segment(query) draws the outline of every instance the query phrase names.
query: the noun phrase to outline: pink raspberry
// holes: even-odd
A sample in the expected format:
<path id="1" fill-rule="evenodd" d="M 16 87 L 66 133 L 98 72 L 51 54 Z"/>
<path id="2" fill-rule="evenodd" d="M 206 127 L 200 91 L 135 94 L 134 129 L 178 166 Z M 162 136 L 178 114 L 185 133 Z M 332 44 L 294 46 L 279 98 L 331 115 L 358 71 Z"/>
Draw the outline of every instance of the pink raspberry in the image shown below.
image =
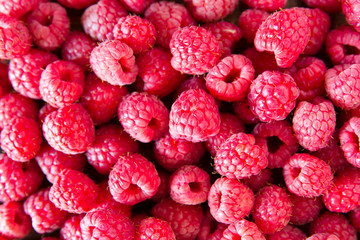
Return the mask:
<path id="1" fill-rule="evenodd" d="M 60 235 L 61 239 L 66 240 L 82 240 L 80 225 L 80 222 L 85 215 L 86 214 L 73 214 L 64 222 L 60 230 Z"/>
<path id="2" fill-rule="evenodd" d="M 268 0 L 244 0 L 243 2 L 251 9 L 258 9 L 263 10 L 269 12 L 274 12 L 280 9 L 283 9 L 285 6 L 287 2 L 287 0 L 278 0 L 274 1 Z"/>
<path id="3" fill-rule="evenodd" d="M 360 12 L 358 8 L 359 5 L 359 1 L 355 0 L 343 0 L 345 1 L 341 1 L 341 7 L 346 19 L 347 23 L 349 23 L 349 25 L 353 26 L 355 30 L 359 32 L 360 30 L 360 23 L 359 18 Z"/>
<path id="4" fill-rule="evenodd" d="M 156 202 L 164 198 L 170 197 L 170 188 L 169 183 L 170 175 L 171 174 L 166 171 L 164 171 L 159 168 L 157 169 L 160 180 L 160 184 L 156 193 L 151 199 Z"/>
<path id="5" fill-rule="evenodd" d="M 327 233 L 317 233 L 312 235 L 309 237 L 305 239 L 307 240 L 341 240 L 336 236 L 338 235 Z"/>
<path id="6" fill-rule="evenodd" d="M 268 162 L 266 156 L 266 152 L 259 146 L 255 144 L 255 139 L 253 135 L 240 132 L 241 133 L 234 134 L 223 142 L 219 148 L 214 159 L 215 167 L 216 171 L 223 176 L 233 179 L 234 178 L 239 179 L 246 178 L 259 173 L 263 169 L 267 167 Z"/>
<path id="7" fill-rule="evenodd" d="M 252 8 L 242 11 L 239 17 L 238 23 L 242 31 L 244 37 L 249 43 L 253 43 L 254 41 L 255 36 L 256 32 L 262 23 L 266 18 L 270 16 L 270 15 L 271 14 L 264 10 L 256 9 L 250 9 Z"/>
<path id="8" fill-rule="evenodd" d="M 241 182 L 248 186 L 254 193 L 258 192 L 261 188 L 269 184 L 274 183 L 273 171 L 269 168 L 264 168 L 266 169 L 261 170 L 259 174 L 250 176 L 251 177 L 241 179 Z"/>
<path id="9" fill-rule="evenodd" d="M 320 197 L 311 198 L 298 196 L 295 194 L 290 194 L 290 198 L 293 206 L 292 207 L 292 215 L 290 221 L 292 224 L 299 225 L 303 225 L 309 223 L 315 219 L 316 218 L 317 218 L 323 206 L 323 205 L 322 201 Z"/>
<path id="10" fill-rule="evenodd" d="M 243 219 L 234 223 L 233 223 L 226 228 L 221 239 L 223 240 L 244 239 L 251 239 L 264 240 L 266 239 L 264 235 L 263 235 L 261 231 L 256 224 L 247 220 Z"/>
<path id="11" fill-rule="evenodd" d="M 354 226 L 357 231 L 359 231 L 360 227 L 360 207 L 358 207 L 354 209 L 349 212 L 348 217 L 352 225 Z"/>
<path id="12" fill-rule="evenodd" d="M 203 218 L 200 228 L 200 230 L 197 236 L 197 240 L 220 240 L 223 235 L 224 230 L 228 227 L 228 224 L 220 223 L 215 220 L 212 216 L 210 212 L 211 211 L 206 211 L 206 212 Z"/>
<path id="13" fill-rule="evenodd" d="M 46 116 L 54 111 L 55 111 L 59 108 L 56 108 L 47 103 L 45 103 L 39 110 L 38 115 L 38 119 L 41 125 L 44 121 Z"/>
<path id="14" fill-rule="evenodd" d="M 69 33 L 70 29 L 70 22 L 65 8 L 63 8 L 60 4 L 52 2 L 45 2 L 39 4 L 29 15 L 27 19 L 27 23 L 33 40 L 36 45 L 41 48 L 45 50 L 50 51 L 54 50 L 58 48 L 63 44 L 67 37 Z"/>
<path id="15" fill-rule="evenodd" d="M 135 235 L 135 240 L 147 240 L 162 239 L 175 240 L 176 238 L 174 233 L 171 227 L 168 222 L 157 218 L 150 217 L 141 221 L 140 224 L 139 228 Z"/>
<path id="16" fill-rule="evenodd" d="M 120 0 L 124 7 L 130 11 L 136 14 L 143 14 L 146 9 L 154 2 L 156 2 L 156 0 Z"/>
<path id="17" fill-rule="evenodd" d="M 39 4 L 40 0 L 0 0 L 0 12 L 6 15 L 20 19 L 20 17 L 21 17 L 27 13 L 32 10 Z"/>
<path id="18" fill-rule="evenodd" d="M 31 47 L 32 42 L 31 41 L 31 36 L 28 27 L 21 21 L 15 18 L 8 16 L 4 14 L 0 13 L 0 25 L 1 23 L 0 32 L 0 59 L 10 59 L 23 56 L 28 52 Z"/>
<path id="19" fill-rule="evenodd" d="M 266 71 L 282 71 L 284 70 L 277 65 L 274 53 L 266 51 L 261 52 L 255 49 L 257 48 L 253 47 L 248 47 L 243 53 L 243 55 L 250 59 L 255 69 L 255 76 L 257 76 L 262 73 Z"/>
<path id="20" fill-rule="evenodd" d="M 310 197 L 314 197 L 319 196 L 325 192 L 332 184 L 333 176 L 330 166 L 322 160 L 316 157 L 306 153 L 299 153 L 293 155 L 283 167 L 283 174 L 286 185 L 289 191 L 299 196 Z"/>
<path id="21" fill-rule="evenodd" d="M 192 26 L 188 26 L 180 29 L 173 34 L 169 44 L 170 50 L 173 56 L 171 60 L 171 64 L 173 68 L 183 73 L 196 75 L 197 74 L 201 75 L 207 72 L 218 63 L 221 55 L 221 51 L 220 46 L 218 41 L 213 34 L 209 31 L 202 27 Z"/>
<path id="22" fill-rule="evenodd" d="M 238 0 L 214 0 L 206 1 L 186 0 L 184 1 L 188 9 L 192 15 L 195 19 L 196 20 L 200 22 L 215 22 L 226 17 L 234 11 L 239 2 Z"/>
<path id="23" fill-rule="evenodd" d="M 154 196 L 160 184 L 160 179 L 158 175 L 157 171 L 153 163 L 148 160 L 148 159 L 137 153 L 133 153 L 125 156 L 120 157 L 118 161 L 114 166 L 111 171 L 109 175 L 109 179 L 108 183 L 111 194 L 115 200 L 121 203 L 130 205 L 134 205 L 141 202 Z"/>
<path id="24" fill-rule="evenodd" d="M 96 75 L 103 80 L 113 85 L 118 85 L 120 86 L 132 84 L 136 79 L 138 72 L 138 67 L 136 64 L 134 55 L 132 49 L 126 44 L 119 40 L 112 40 L 108 41 L 105 41 L 101 43 L 96 47 L 92 50 L 90 57 L 90 63 L 91 67 Z"/>
<path id="25" fill-rule="evenodd" d="M 209 92 L 216 98 L 225 101 L 229 102 L 238 101 L 244 100 L 248 92 L 249 87 L 254 78 L 255 72 L 254 68 L 250 60 L 246 57 L 242 55 L 231 55 L 222 59 L 210 70 L 206 76 L 206 86 Z"/>
<path id="26" fill-rule="evenodd" d="M 267 240 L 306 240 L 306 234 L 301 230 L 300 229 L 289 224 L 284 227 L 284 228 L 277 232 L 271 235 L 268 235 L 268 236 Z"/>
<path id="27" fill-rule="evenodd" d="M 358 136 L 360 136 L 360 118 L 358 117 L 351 117 L 341 128 L 339 134 L 340 146 L 342 150 L 347 161 L 351 164 L 356 167 L 360 167 L 360 156 L 358 142 Z"/>
<path id="28" fill-rule="evenodd" d="M 129 15 L 125 9 L 122 5 L 118 0 L 99 0 L 97 3 L 86 8 L 81 17 L 81 23 L 85 33 L 89 35 L 93 40 L 101 42 L 107 40 L 114 40 L 113 32 L 113 28 L 120 18 Z"/>
<path id="29" fill-rule="evenodd" d="M 218 222 L 230 224 L 238 221 L 249 215 L 253 207 L 254 201 L 254 195 L 250 188 L 244 184 L 235 179 L 230 179 L 226 177 L 222 177 L 217 179 L 212 185 L 209 192 L 208 197 L 208 205 L 210 209 L 211 214 Z"/>
<path id="30" fill-rule="evenodd" d="M 295 8 L 285 9 L 274 13 L 263 22 L 257 31 L 254 41 L 255 48 L 259 51 L 267 51 L 274 52 L 277 64 L 280 67 L 290 67 L 304 50 L 308 43 L 311 35 L 311 31 L 309 21 L 306 11 L 300 8 L 294 7 Z"/>
<path id="31" fill-rule="evenodd" d="M 74 104 L 64 107 L 57 109 L 59 110 L 54 111 L 47 115 L 42 126 L 44 136 L 47 141 L 51 147 L 66 154 L 77 154 L 85 152 L 90 145 L 95 139 L 95 132 L 94 125 L 89 114 L 86 111 L 80 104 L 74 102 Z"/>
<path id="32" fill-rule="evenodd" d="M 266 234 L 273 234 L 278 231 L 284 228 L 289 222 L 291 217 L 292 211 L 292 204 L 289 196 L 285 189 L 275 185 L 268 185 L 259 190 L 259 191 L 255 196 L 254 206 L 252 210 L 252 216 L 257 226 Z"/>
<path id="33" fill-rule="evenodd" d="M 267 123 L 258 123 L 254 128 L 252 132 L 256 140 L 256 144 L 263 148 L 265 150 L 268 162 L 268 168 L 281 168 L 286 162 L 298 149 L 299 145 L 295 136 L 292 130 L 291 124 L 285 120 L 275 121 Z"/>
<path id="34" fill-rule="evenodd" d="M 42 234 L 49 232 L 52 232 L 60 228 L 67 218 L 69 213 L 58 208 L 51 202 L 49 194 L 50 188 L 46 188 L 38 191 L 39 192 L 34 193 L 25 200 L 24 205 L 24 209 L 25 213 L 31 217 L 33 227 L 36 232 Z"/>
<path id="35" fill-rule="evenodd" d="M 303 0 L 303 1 L 308 7 L 315 8 L 319 8 L 324 11 L 326 12 L 333 13 L 337 13 L 341 11 L 341 2 L 340 2 L 337 0 Z"/>
<path id="36" fill-rule="evenodd" d="M 144 92 L 140 93 L 138 92 L 134 92 L 124 98 L 118 108 L 118 114 L 119 120 L 124 129 L 130 136 L 139 141 L 145 143 L 155 140 L 159 139 L 166 134 L 168 130 L 169 122 L 169 112 L 163 102 L 155 96 Z"/>
<path id="37" fill-rule="evenodd" d="M 296 85 L 295 81 L 290 75 L 286 74 L 276 71 L 266 71 L 261 74 L 251 83 L 249 92 L 248 96 L 248 100 L 252 111 L 258 116 L 260 120 L 266 122 L 270 122 L 274 120 L 284 120 L 288 115 L 294 108 L 296 104 L 296 100 L 299 95 L 299 89 Z"/>
<path id="38" fill-rule="evenodd" d="M 210 137 L 216 135 L 220 129 L 220 115 L 219 110 L 215 102 L 213 97 L 201 89 L 192 89 L 183 92 L 174 102 L 171 107 L 170 114 L 169 131 L 172 138 L 179 139 L 184 139 L 188 141 L 197 142 L 206 141 Z"/>
<path id="39" fill-rule="evenodd" d="M 233 105 L 233 110 L 236 116 L 245 124 L 252 125 L 256 124 L 260 121 L 257 115 L 252 112 L 250 108 L 250 105 L 247 98 L 244 99 L 246 100 L 234 102 Z"/>
<path id="40" fill-rule="evenodd" d="M 85 8 L 97 2 L 97 0 L 58 0 L 59 3 L 68 8 L 81 9 Z"/>
<path id="41" fill-rule="evenodd" d="M 13 201 L 14 202 L 8 202 L 0 205 L 0 237 L 8 238 L 13 238 L 18 239 L 26 237 L 30 233 L 31 229 L 31 218 L 24 212 L 22 203 Z"/>

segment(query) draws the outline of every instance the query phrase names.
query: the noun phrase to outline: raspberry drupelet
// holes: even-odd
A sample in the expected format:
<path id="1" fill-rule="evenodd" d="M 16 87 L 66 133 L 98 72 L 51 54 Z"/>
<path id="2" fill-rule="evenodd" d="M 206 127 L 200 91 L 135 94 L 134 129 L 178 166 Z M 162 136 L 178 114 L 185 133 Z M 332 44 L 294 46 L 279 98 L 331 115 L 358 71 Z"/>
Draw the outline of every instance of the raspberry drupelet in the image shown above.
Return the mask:
<path id="1" fill-rule="evenodd" d="M 289 224 L 279 231 L 274 233 L 275 234 L 267 235 L 267 240 L 306 240 L 306 234 L 301 230 L 300 229 Z"/>
<path id="2" fill-rule="evenodd" d="M 359 32 L 360 28 L 360 24 L 359 19 L 360 12 L 358 8 L 356 7 L 359 5 L 359 1 L 355 0 L 345 0 L 341 2 L 342 8 L 343 13 L 344 13 L 347 23 L 349 23 L 349 25 L 353 26 L 355 30 Z"/>
<path id="3" fill-rule="evenodd" d="M 351 223 L 356 229 L 358 232 L 360 228 L 360 207 L 358 207 L 354 209 L 349 212 L 348 217 Z"/>
<path id="4" fill-rule="evenodd" d="M 303 225 L 309 223 L 319 216 L 319 214 L 323 207 L 323 203 L 321 197 L 315 197 L 311 198 L 305 197 L 301 197 L 295 194 L 290 194 L 290 198 L 292 203 L 292 215 L 290 221 L 292 224 L 297 225 Z"/>
<path id="5" fill-rule="evenodd" d="M 185 0 L 185 5 L 186 3 L 187 8 L 195 19 L 199 22 L 215 22 L 226 17 L 228 15 L 232 13 L 239 2 L 238 0 L 212 0 L 208 1 L 200 0 L 202 1 L 189 0 Z"/>
<path id="6" fill-rule="evenodd" d="M 326 12 L 331 13 L 337 13 L 341 11 L 341 2 L 340 2 L 336 0 L 304 0 L 303 2 L 309 7 L 314 8 L 318 8 Z"/>
<path id="7" fill-rule="evenodd" d="M 244 37 L 249 43 L 253 43 L 254 41 L 255 36 L 256 32 L 262 23 L 266 18 L 270 16 L 270 15 L 271 14 L 266 11 L 258 9 L 254 9 L 250 8 L 251 9 L 247 9 L 242 12 L 241 13 L 239 17 L 238 23 L 242 31 Z"/>
<path id="8" fill-rule="evenodd" d="M 252 112 L 250 108 L 250 105 L 247 98 L 246 98 L 242 101 L 237 101 L 233 103 L 233 109 L 234 113 L 237 117 L 239 119 L 245 124 L 250 125 L 254 125 L 260 122 L 260 121 L 257 115 Z"/>
<path id="9" fill-rule="evenodd" d="M 220 240 L 223 235 L 223 231 L 228 227 L 228 224 L 220 223 L 215 220 L 212 216 L 210 212 L 210 211 L 207 210 L 204 215 L 197 238 L 199 240 Z"/>
<path id="10" fill-rule="evenodd" d="M 61 239 L 66 240 L 82 240 L 80 225 L 80 222 L 85 215 L 86 214 L 73 214 L 64 222 L 60 230 L 60 235 Z"/>
<path id="11" fill-rule="evenodd" d="M 0 0 L 0 13 L 19 19 L 27 13 L 35 8 L 40 2 L 40 0 Z"/>
<path id="12" fill-rule="evenodd" d="M 151 217 L 141 220 L 138 230 L 135 235 L 135 240 L 145 240 L 162 239 L 175 240 L 176 238 L 174 233 L 171 227 L 168 222 L 157 218 Z"/>
<path id="13" fill-rule="evenodd" d="M 305 239 L 308 240 L 340 240 L 337 235 L 328 233 L 316 233 L 312 235 Z"/>
<path id="14" fill-rule="evenodd" d="M 88 7 L 93 4 L 97 2 L 96 0 L 58 0 L 59 3 L 68 8 L 78 9 L 82 9 Z"/>
<path id="15" fill-rule="evenodd" d="M 266 240 L 264 239 L 266 239 L 262 232 L 255 223 L 249 221 L 244 219 L 241 220 L 236 222 L 230 225 L 224 230 L 223 235 L 220 240 L 246 239 Z"/>
<path id="16" fill-rule="evenodd" d="M 261 170 L 259 174 L 250 176 L 251 177 L 241 179 L 241 182 L 248 186 L 254 193 L 258 192 L 260 189 L 270 183 L 270 184 L 274 183 L 273 171 L 269 168 L 264 168 L 266 169 Z"/>
<path id="17" fill-rule="evenodd" d="M 156 0 L 120 0 L 123 6 L 131 12 L 137 14 L 142 15 L 147 8 L 154 2 L 156 2 Z"/>
<path id="18" fill-rule="evenodd" d="M 287 0 L 277 0 L 273 1 L 265 0 L 244 0 L 243 4 L 244 3 L 251 9 L 258 9 L 269 12 L 274 12 L 280 9 L 283 9 L 285 6 L 287 2 Z"/>
<path id="19" fill-rule="evenodd" d="M 340 130 L 339 134 L 340 146 L 344 154 L 344 156 L 349 163 L 356 167 L 360 167 L 360 153 L 358 143 L 360 134 L 359 129 L 360 131 L 360 118 L 358 117 L 353 117 L 348 120 L 348 121 L 344 123 Z"/>
<path id="20" fill-rule="evenodd" d="M 257 76 L 262 73 L 266 71 L 278 71 L 282 72 L 284 70 L 277 65 L 274 53 L 266 51 L 261 52 L 259 51 L 254 47 L 250 47 L 245 50 L 242 54 L 251 60 L 252 63 L 255 69 L 255 76 Z"/>

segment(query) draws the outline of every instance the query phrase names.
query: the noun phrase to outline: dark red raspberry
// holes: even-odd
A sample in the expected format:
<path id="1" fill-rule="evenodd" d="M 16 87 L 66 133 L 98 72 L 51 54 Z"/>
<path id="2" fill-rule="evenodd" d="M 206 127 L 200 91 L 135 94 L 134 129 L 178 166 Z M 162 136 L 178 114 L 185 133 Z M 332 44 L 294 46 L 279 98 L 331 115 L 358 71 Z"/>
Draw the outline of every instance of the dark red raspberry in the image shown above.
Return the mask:
<path id="1" fill-rule="evenodd" d="M 176 99 L 171 108 L 170 113 L 169 131 L 172 138 L 179 139 L 184 139 L 188 141 L 197 142 L 206 141 L 210 137 L 216 135 L 220 129 L 220 115 L 219 110 L 212 96 L 201 89 L 191 89 L 186 91 L 185 91 Z"/>
<path id="2" fill-rule="evenodd" d="M 9 75 L 8 77 L 9 69 L 8 64 L 1 62 L 0 63 L 0 98 L 6 95 L 7 94 L 12 90 L 10 81 L 9 80 Z"/>
<path id="3" fill-rule="evenodd" d="M 280 67 L 290 67 L 304 50 L 308 43 L 311 35 L 311 31 L 309 21 L 306 11 L 300 8 L 294 7 L 295 8 L 285 9 L 274 13 L 263 22 L 256 33 L 254 44 L 258 51 L 267 51 L 274 52 L 277 64 Z"/>
<path id="4" fill-rule="evenodd" d="M 86 111 L 79 103 L 75 103 L 73 104 L 59 109 L 54 111 L 47 115 L 42 126 L 44 136 L 47 141 L 54 149 L 62 152 L 66 154 L 77 154 L 85 152 L 90 145 L 95 139 L 95 132 L 94 125 L 89 114 Z"/>
<path id="5" fill-rule="evenodd" d="M 120 1 L 124 6 L 127 9 L 132 12 L 136 14 L 143 14 L 146 9 L 154 2 L 156 2 L 156 0 L 120 0 Z"/>
<path id="6" fill-rule="evenodd" d="M 162 239 L 175 240 L 176 238 L 174 233 L 171 227 L 168 222 L 157 218 L 150 217 L 141 221 L 140 224 L 138 231 L 137 231 L 135 236 L 135 240 L 145 240 Z"/>
<path id="7" fill-rule="evenodd" d="M 21 17 L 33 9 L 39 4 L 40 0 L 0 0 L 0 12 L 6 15 L 20 19 L 20 17 Z"/>
<path id="8" fill-rule="evenodd" d="M 337 13 L 341 11 L 341 2 L 340 2 L 337 0 L 303 0 L 303 1 L 308 7 L 315 8 L 319 8 L 324 11 L 326 12 L 333 13 Z"/>
<path id="9" fill-rule="evenodd" d="M 88 34 L 93 40 L 102 42 L 100 41 L 110 40 L 114 39 L 113 34 L 113 29 L 115 25 L 120 18 L 129 15 L 125 9 L 122 5 L 119 0 L 99 0 L 97 3 L 86 8 L 81 17 L 82 26 L 86 34 Z"/>
<path id="10" fill-rule="evenodd" d="M 301 230 L 300 229 L 289 224 L 284 227 L 284 228 L 277 232 L 271 235 L 268 235 L 267 240 L 306 240 L 306 234 Z"/>
<path id="11" fill-rule="evenodd" d="M 18 239 L 26 237 L 30 233 L 31 229 L 31 218 L 24 212 L 22 203 L 13 201 L 14 202 L 8 202 L 0 205 L 0 237 L 8 238 L 13 238 Z"/>
<path id="12" fill-rule="evenodd" d="M 259 173 L 263 169 L 267 167 L 268 162 L 266 156 L 266 152 L 259 146 L 255 144 L 255 139 L 253 135 L 240 132 L 241 133 L 234 134 L 225 141 L 219 148 L 214 159 L 215 167 L 216 171 L 220 174 L 227 177 L 232 179 L 234 178 L 239 179 L 246 178 Z"/>
<path id="13" fill-rule="evenodd" d="M 327 233 L 317 233 L 312 235 L 309 237 L 305 239 L 307 240 L 341 240 L 336 236 L 338 235 Z"/>
<path id="14" fill-rule="evenodd" d="M 137 140 L 141 142 L 147 143 L 151 141 L 159 139 L 166 134 L 168 130 L 169 122 L 169 112 L 163 102 L 155 96 L 144 92 L 140 93 L 138 92 L 134 92 L 124 98 L 118 108 L 118 114 L 119 120 L 125 131 L 132 137 Z"/>
<path id="15" fill-rule="evenodd" d="M 171 62 L 173 68 L 183 73 L 196 75 L 197 74 L 201 75 L 207 72 L 213 67 L 217 64 L 221 56 L 221 51 L 220 46 L 218 41 L 213 34 L 209 31 L 202 27 L 192 26 L 188 26 L 180 29 L 173 34 L 169 44 L 170 50 L 173 56 Z"/>
<path id="16" fill-rule="evenodd" d="M 357 231 L 359 231 L 360 227 L 360 207 L 358 207 L 354 209 L 349 212 L 348 217 L 352 225 L 354 226 Z"/>
<path id="17" fill-rule="evenodd" d="M 292 204 L 289 196 L 285 189 L 275 185 L 268 185 L 259 190 L 255 197 L 254 206 L 251 213 L 254 220 L 257 226 L 266 234 L 273 234 L 278 231 L 284 228 L 289 222 L 291 217 L 292 211 Z"/>
<path id="18" fill-rule="evenodd" d="M 40 239 L 43 240 L 62 240 L 56 237 L 50 237 L 52 236 L 48 237 L 44 237 Z"/>
<path id="19" fill-rule="evenodd" d="M 97 0 L 58 0 L 59 3 L 68 8 L 81 9 L 85 8 L 97 2 Z"/>
<path id="20" fill-rule="evenodd" d="M 270 122 L 274 120 L 284 120 L 288 115 L 294 108 L 296 104 L 296 100 L 299 95 L 299 89 L 296 85 L 295 81 L 290 75 L 286 74 L 276 71 L 266 71 L 261 74 L 251 83 L 249 92 L 248 96 L 248 100 L 252 111 L 258 116 L 260 120 L 266 122 Z"/>
<path id="21" fill-rule="evenodd" d="M 360 25 L 359 18 L 360 12 L 357 6 L 359 5 L 359 1 L 355 0 L 345 0 L 340 2 L 342 7 L 341 7 L 346 19 L 347 23 L 353 27 L 354 27 L 355 30 L 359 32 L 360 30 Z"/>
<path id="22" fill-rule="evenodd" d="M 66 9 L 59 4 L 54 2 L 45 2 L 40 4 L 28 15 L 27 21 L 28 27 L 34 43 L 39 47 L 45 50 L 49 51 L 54 50 L 58 48 L 63 44 L 67 37 L 69 33 L 70 29 L 70 23 L 69 19 L 67 15 Z"/>
<path id="23" fill-rule="evenodd" d="M 62 240 L 82 240 L 80 225 L 80 222 L 85 215 L 86 214 L 75 214 L 71 216 L 63 223 L 63 224 L 60 230 L 60 236 Z"/>
<path id="24" fill-rule="evenodd" d="M 309 223 L 319 216 L 319 215 L 321 208 L 322 210 L 323 205 L 322 201 L 320 197 L 311 198 L 305 197 L 301 197 L 294 194 L 290 194 L 290 198 L 293 205 L 292 208 L 292 215 L 290 221 L 292 224 L 297 225 L 303 225 Z"/>
<path id="25" fill-rule="evenodd" d="M 245 100 L 241 101 L 234 102 L 233 107 L 234 112 L 237 117 L 245 124 L 252 125 L 256 124 L 260 121 L 257 115 L 252 112 L 250 108 L 250 105 L 246 97 Z"/>
<path id="26" fill-rule="evenodd" d="M 243 55 L 250 59 L 255 69 L 255 76 L 257 76 L 262 73 L 266 71 L 283 71 L 283 69 L 278 66 L 276 62 L 275 55 L 271 52 L 266 51 L 262 52 L 260 52 L 254 47 L 248 47 L 243 53 Z"/>
<path id="27" fill-rule="evenodd" d="M 212 216 L 209 210 L 205 212 L 200 228 L 200 230 L 197 236 L 197 240 L 220 240 L 223 235 L 223 231 L 228 227 L 228 224 L 220 223 L 215 220 Z"/>
<path id="28" fill-rule="evenodd" d="M 57 110 L 59 108 L 56 108 L 47 103 L 45 103 L 39 110 L 38 114 L 38 118 L 41 124 L 44 122 L 46 116 L 52 112 Z"/>
<path id="29" fill-rule="evenodd" d="M 169 185 L 170 173 L 169 173 L 158 168 L 157 170 L 160 178 L 160 184 L 156 193 L 151 199 L 156 202 L 164 198 L 170 197 L 170 187 Z"/>
<path id="30" fill-rule="evenodd" d="M 227 16 L 232 13 L 239 2 L 239 0 L 212 0 L 208 1 L 202 0 L 203 1 L 190 0 L 186 0 L 184 1 L 188 9 L 192 15 L 197 21 L 202 22 L 215 22 L 226 17 Z"/>
<path id="31" fill-rule="evenodd" d="M 266 239 L 262 232 L 255 223 L 249 221 L 244 219 L 241 220 L 234 223 L 233 223 L 226 228 L 223 233 L 221 240 L 245 239 L 249 239 L 264 240 Z"/>
<path id="32" fill-rule="evenodd" d="M 258 192 L 260 189 L 270 183 L 274 183 L 273 171 L 269 168 L 264 168 L 266 169 L 261 170 L 259 174 L 250 176 L 251 177 L 241 179 L 241 182 L 248 186 L 254 193 Z"/>
<path id="33" fill-rule="evenodd" d="M 252 8 L 242 11 L 239 17 L 238 23 L 242 31 L 244 37 L 249 43 L 253 43 L 254 41 L 255 36 L 256 32 L 262 23 L 266 18 L 270 16 L 270 15 L 271 14 L 264 10 L 256 9 L 250 9 Z"/>
<path id="34" fill-rule="evenodd" d="M 289 191 L 299 196 L 310 197 L 314 197 L 319 196 L 325 192 L 332 184 L 333 175 L 330 166 L 322 160 L 316 157 L 306 153 L 299 153 L 293 155 L 283 167 L 283 173 L 285 182 L 287 187 Z"/>
<path id="35" fill-rule="evenodd" d="M 283 9 L 285 6 L 287 2 L 287 0 L 277 0 L 273 1 L 265 0 L 245 0 L 242 2 L 249 6 L 250 9 L 258 9 L 263 10 L 269 12 L 274 12 L 280 9 Z"/>
<path id="36" fill-rule="evenodd" d="M 359 133 L 360 127 L 360 118 L 358 117 L 351 117 L 341 128 L 339 134 L 340 146 L 342 150 L 347 161 L 351 164 L 356 167 L 360 167 L 360 158 L 359 141 L 360 131 Z"/>

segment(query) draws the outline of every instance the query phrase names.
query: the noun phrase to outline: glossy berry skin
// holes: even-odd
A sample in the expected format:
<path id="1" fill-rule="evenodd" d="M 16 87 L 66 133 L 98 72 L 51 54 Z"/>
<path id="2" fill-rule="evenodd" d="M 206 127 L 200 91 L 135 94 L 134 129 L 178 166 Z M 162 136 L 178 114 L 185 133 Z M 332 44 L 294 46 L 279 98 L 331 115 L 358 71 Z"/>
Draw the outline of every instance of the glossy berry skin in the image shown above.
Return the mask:
<path id="1" fill-rule="evenodd" d="M 251 239 L 264 240 L 266 239 L 262 232 L 257 226 L 256 224 L 247 220 L 243 219 L 242 220 L 235 222 L 230 225 L 224 230 L 223 235 L 220 240 L 230 240 L 238 238 L 239 239 Z"/>
<path id="2" fill-rule="evenodd" d="M 149 240 L 162 239 L 175 240 L 176 238 L 174 233 L 171 227 L 168 222 L 157 218 L 150 217 L 141 221 L 138 230 L 135 235 L 135 240 Z"/>
<path id="3" fill-rule="evenodd" d="M 219 0 L 203 1 L 185 0 L 185 3 L 192 15 L 195 19 L 196 20 L 200 22 L 215 22 L 226 17 L 228 15 L 234 11 L 239 1 L 237 0 Z"/>
<path id="4" fill-rule="evenodd" d="M 360 134 L 359 132 L 360 128 L 360 118 L 359 118 L 355 116 L 351 118 L 346 122 L 344 124 L 341 128 L 339 134 L 340 146 L 344 155 L 344 156 L 349 163 L 356 167 L 360 167 L 360 155 L 358 145 L 358 137 Z"/>

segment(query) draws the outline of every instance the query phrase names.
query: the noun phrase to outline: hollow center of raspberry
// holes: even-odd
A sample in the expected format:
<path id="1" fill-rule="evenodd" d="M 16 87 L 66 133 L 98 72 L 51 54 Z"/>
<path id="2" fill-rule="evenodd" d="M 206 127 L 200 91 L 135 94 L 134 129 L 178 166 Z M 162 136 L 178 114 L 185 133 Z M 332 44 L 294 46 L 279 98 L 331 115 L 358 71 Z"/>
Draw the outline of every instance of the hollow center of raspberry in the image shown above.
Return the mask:
<path id="1" fill-rule="evenodd" d="M 18 213 L 15 213 L 14 220 L 15 223 L 19 225 L 22 225 L 23 221 L 23 218 L 22 220 L 21 215 L 20 217 Z"/>
<path id="2" fill-rule="evenodd" d="M 360 52 L 358 48 L 354 46 L 348 45 L 344 45 L 344 50 L 346 55 L 358 55 Z"/>
<path id="3" fill-rule="evenodd" d="M 153 118 L 149 121 L 148 126 L 148 127 L 152 129 L 157 127 L 158 123 L 158 120 L 154 118 Z"/>
<path id="4" fill-rule="evenodd" d="M 226 83 L 230 83 L 236 80 L 240 75 L 240 70 L 236 69 L 232 69 L 228 75 L 226 76 L 225 76 L 224 80 Z"/>
<path id="5" fill-rule="evenodd" d="M 293 179 L 297 178 L 301 172 L 301 168 L 292 168 L 291 171 L 291 175 Z"/>
<path id="6" fill-rule="evenodd" d="M 200 192 L 201 190 L 201 183 L 199 182 L 190 182 L 189 185 L 191 191 L 194 192 Z"/>
<path id="7" fill-rule="evenodd" d="M 270 153 L 274 153 L 278 151 L 281 146 L 283 145 L 283 141 L 282 141 L 276 136 L 270 136 L 272 137 L 267 137 L 266 142 L 267 140 L 267 144 L 268 150 Z"/>
<path id="8" fill-rule="evenodd" d="M 122 58 L 118 60 L 118 61 L 121 66 L 122 70 L 124 73 L 128 73 L 131 72 L 131 68 L 127 66 L 129 64 L 127 64 L 125 59 Z"/>
<path id="9" fill-rule="evenodd" d="M 136 195 L 135 194 L 143 191 L 141 189 L 138 185 L 134 184 L 130 184 L 129 188 L 126 190 L 130 193 L 128 194 L 134 195 L 132 194 Z"/>
<path id="10" fill-rule="evenodd" d="M 53 16 L 49 15 L 51 16 L 46 16 L 39 21 L 41 25 L 46 26 L 47 26 L 47 27 L 51 25 L 53 20 Z"/>
<path id="11" fill-rule="evenodd" d="M 72 82 L 72 77 L 70 72 L 66 71 L 62 72 L 60 74 L 60 79 L 63 81 L 68 82 Z"/>
<path id="12" fill-rule="evenodd" d="M 27 172 L 28 168 L 27 169 L 27 164 L 25 163 L 21 165 L 21 169 L 24 173 Z"/>

